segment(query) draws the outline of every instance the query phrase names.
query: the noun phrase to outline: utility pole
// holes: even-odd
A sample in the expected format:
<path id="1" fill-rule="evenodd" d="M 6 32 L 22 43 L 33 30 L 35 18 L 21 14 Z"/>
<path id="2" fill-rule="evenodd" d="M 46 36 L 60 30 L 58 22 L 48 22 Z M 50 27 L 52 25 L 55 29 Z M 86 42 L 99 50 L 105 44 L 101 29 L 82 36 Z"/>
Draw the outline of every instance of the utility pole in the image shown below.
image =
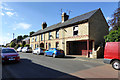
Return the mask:
<path id="1" fill-rule="evenodd" d="M 13 40 L 14 38 L 14 32 L 13 34 Z"/>

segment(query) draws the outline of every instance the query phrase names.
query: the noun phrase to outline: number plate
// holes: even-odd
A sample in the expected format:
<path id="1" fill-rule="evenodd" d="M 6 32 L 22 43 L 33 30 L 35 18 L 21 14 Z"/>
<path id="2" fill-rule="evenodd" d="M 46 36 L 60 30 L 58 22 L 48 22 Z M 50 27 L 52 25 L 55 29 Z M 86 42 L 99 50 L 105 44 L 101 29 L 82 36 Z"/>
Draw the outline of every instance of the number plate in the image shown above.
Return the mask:
<path id="1" fill-rule="evenodd" d="M 9 58 L 9 60 L 16 60 L 13 58 Z"/>

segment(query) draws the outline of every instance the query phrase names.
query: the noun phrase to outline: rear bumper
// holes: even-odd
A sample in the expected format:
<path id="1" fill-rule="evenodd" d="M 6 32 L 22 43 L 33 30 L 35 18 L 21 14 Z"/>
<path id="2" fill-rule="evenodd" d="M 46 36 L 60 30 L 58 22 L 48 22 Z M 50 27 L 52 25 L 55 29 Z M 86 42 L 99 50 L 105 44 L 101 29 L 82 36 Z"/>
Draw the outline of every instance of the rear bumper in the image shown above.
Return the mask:
<path id="1" fill-rule="evenodd" d="M 15 60 L 9 60 L 9 58 L 2 58 L 2 62 L 6 62 L 15 61 L 20 61 L 20 57 L 16 57 L 16 58 L 13 59 Z"/>
<path id="2" fill-rule="evenodd" d="M 111 64 L 110 63 L 112 59 L 104 59 L 104 61 L 103 62 L 107 64 Z"/>

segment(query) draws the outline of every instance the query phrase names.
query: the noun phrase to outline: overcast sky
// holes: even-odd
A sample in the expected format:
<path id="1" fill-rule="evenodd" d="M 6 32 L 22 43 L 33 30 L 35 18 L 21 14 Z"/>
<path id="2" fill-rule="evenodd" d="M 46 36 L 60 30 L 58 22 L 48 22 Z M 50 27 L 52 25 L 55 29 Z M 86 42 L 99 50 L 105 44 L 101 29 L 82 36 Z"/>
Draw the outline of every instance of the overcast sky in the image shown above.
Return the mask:
<path id="1" fill-rule="evenodd" d="M 0 13 L 0 14 L 2 17 L 2 36 L 0 36 L 0 44 L 5 44 L 11 41 L 13 38 L 12 34 L 14 33 L 15 34 L 15 38 L 19 35 L 27 35 L 32 31 L 37 31 L 42 28 L 41 27 L 42 22 L 46 22 L 48 26 L 55 24 L 59 22 L 61 22 L 61 11 L 59 10 L 63 9 L 63 12 L 67 12 L 68 14 L 68 10 L 71 10 L 70 17 L 68 18 L 72 18 L 80 15 L 85 13 L 96 9 L 101 8 L 102 11 L 107 21 L 108 20 L 112 18 L 111 16 L 116 9 L 117 9 L 118 5 L 118 3 L 116 2 L 43 2 L 45 3 L 41 2 L 4 2 L 0 7 L 1 10 L 2 8 L 2 13 Z"/>

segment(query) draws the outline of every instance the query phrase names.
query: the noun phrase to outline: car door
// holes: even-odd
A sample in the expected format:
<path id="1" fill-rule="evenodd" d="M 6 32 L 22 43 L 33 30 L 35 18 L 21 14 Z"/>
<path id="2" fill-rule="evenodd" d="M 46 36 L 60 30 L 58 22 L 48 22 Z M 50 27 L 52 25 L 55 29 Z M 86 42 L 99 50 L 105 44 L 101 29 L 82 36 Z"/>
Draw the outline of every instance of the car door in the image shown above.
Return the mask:
<path id="1" fill-rule="evenodd" d="M 50 56 L 52 56 L 54 49 L 50 49 L 50 53 L 49 51 Z"/>

